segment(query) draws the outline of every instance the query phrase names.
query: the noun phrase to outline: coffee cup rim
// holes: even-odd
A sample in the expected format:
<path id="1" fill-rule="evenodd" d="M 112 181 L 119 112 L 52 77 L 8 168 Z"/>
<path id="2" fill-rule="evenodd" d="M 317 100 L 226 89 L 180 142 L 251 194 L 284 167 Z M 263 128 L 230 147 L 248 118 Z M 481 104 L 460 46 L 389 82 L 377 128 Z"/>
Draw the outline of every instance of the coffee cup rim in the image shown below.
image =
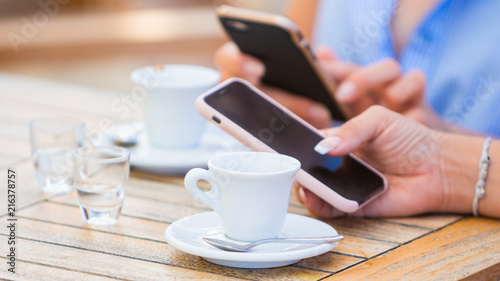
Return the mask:
<path id="1" fill-rule="evenodd" d="M 295 171 L 295 173 L 299 171 L 301 167 L 300 161 L 293 157 L 286 155 L 277 153 L 267 152 L 263 152 L 248 151 L 244 152 L 234 152 L 222 153 L 215 156 L 209 159 L 208 164 L 209 169 L 213 169 L 229 173 L 240 176 L 246 176 L 269 175 L 275 175 L 286 174 Z M 284 169 L 274 171 L 266 172 L 240 171 L 226 168 L 216 164 L 215 162 L 220 158 L 225 157 L 229 157 L 229 155 L 235 155 L 235 157 L 243 157 L 246 155 L 265 155 L 268 157 L 278 157 L 290 161 L 290 166 Z"/>
<path id="2" fill-rule="evenodd" d="M 149 89 L 161 88 L 178 89 L 184 88 L 203 87 L 211 86 L 219 81 L 221 76 L 217 70 L 207 67 L 198 65 L 186 64 L 161 64 L 157 65 L 151 65 L 142 67 L 134 70 L 131 74 L 131 81 Z M 153 76 L 164 72 L 169 69 L 184 71 L 196 71 L 201 78 L 181 81 L 162 81 L 160 76 L 157 77 Z M 156 68 L 160 68 L 159 72 Z"/>

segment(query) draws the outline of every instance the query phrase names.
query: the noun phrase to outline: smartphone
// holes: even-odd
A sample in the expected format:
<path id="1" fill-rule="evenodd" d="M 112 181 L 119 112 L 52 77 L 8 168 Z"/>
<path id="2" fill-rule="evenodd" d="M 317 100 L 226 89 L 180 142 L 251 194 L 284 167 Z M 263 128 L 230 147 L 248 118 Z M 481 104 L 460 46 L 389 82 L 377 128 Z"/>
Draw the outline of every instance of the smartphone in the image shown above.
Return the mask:
<path id="1" fill-rule="evenodd" d="M 335 100 L 333 95 L 335 87 L 334 83 L 321 69 L 307 41 L 301 34 L 297 26 L 292 20 L 280 15 L 227 6 L 220 6 L 217 11 L 218 18 L 226 32 L 239 48 L 243 52 L 259 59 L 264 63 L 266 70 L 261 83 L 283 89 L 295 94 L 307 97 L 326 106 L 335 120 L 342 121 L 347 120 L 344 108 Z"/>
<path id="2" fill-rule="evenodd" d="M 295 178 L 298 182 L 335 207 L 344 212 L 353 212 L 384 192 L 388 185 L 386 178 L 379 172 L 353 154 L 340 157 L 334 157 L 317 153 L 313 148 L 325 137 L 321 132 L 245 80 L 238 78 L 230 78 L 197 98 L 196 103 L 196 108 L 201 115 L 237 139 L 252 150 L 257 151 L 273 152 L 291 156 L 301 161 L 301 169 Z"/>

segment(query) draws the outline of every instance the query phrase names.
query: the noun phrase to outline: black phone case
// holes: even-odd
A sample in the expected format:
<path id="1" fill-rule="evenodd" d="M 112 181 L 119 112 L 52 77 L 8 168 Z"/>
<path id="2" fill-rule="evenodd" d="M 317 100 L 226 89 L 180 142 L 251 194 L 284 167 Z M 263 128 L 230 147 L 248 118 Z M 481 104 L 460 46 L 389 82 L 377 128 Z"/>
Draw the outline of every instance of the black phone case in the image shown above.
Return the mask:
<path id="1" fill-rule="evenodd" d="M 262 80 L 262 82 L 271 86 L 278 87 L 293 93 L 307 97 L 324 105 L 329 109 L 333 118 L 339 121 L 345 121 L 346 119 L 333 97 L 333 93 L 330 92 L 308 60 L 301 47 L 296 45 L 291 37 L 292 35 L 286 30 L 276 26 L 252 22 L 240 19 L 234 19 L 221 16 L 220 20 L 226 31 L 232 40 L 237 44 L 241 51 L 259 59 L 266 65 L 266 72 Z M 239 30 L 232 28 L 229 21 L 236 21 L 244 23 L 247 27 L 245 30 Z M 307 44 L 304 49 L 313 55 Z"/>

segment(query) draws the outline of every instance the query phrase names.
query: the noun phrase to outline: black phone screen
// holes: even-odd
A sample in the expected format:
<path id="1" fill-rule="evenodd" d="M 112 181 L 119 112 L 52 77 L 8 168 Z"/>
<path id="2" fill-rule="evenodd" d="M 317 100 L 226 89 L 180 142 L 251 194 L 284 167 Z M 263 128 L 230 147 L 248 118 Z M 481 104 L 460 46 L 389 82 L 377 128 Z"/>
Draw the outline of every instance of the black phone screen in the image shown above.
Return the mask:
<path id="1" fill-rule="evenodd" d="M 205 102 L 226 117 L 279 153 L 291 156 L 301 161 L 302 169 L 345 198 L 356 201 L 361 205 L 374 194 L 383 190 L 384 183 L 381 177 L 349 156 L 339 157 L 333 157 L 326 155 L 321 155 L 313 150 L 316 145 L 323 137 L 310 129 L 255 92 L 247 86 L 239 82 L 233 82 L 204 98 Z"/>
<path id="2" fill-rule="evenodd" d="M 304 96 L 323 104 L 329 109 L 333 118 L 340 121 L 345 121 L 346 119 L 329 90 L 320 78 L 301 48 L 293 42 L 290 32 L 278 26 L 239 19 L 221 17 L 220 19 L 225 29 L 233 41 L 237 44 L 241 51 L 260 59 L 266 65 L 266 71 L 262 80 L 263 83 L 284 89 L 293 93 Z M 308 52 L 311 52 L 308 45 L 304 45 Z M 243 23 L 244 28 L 240 27 Z"/>

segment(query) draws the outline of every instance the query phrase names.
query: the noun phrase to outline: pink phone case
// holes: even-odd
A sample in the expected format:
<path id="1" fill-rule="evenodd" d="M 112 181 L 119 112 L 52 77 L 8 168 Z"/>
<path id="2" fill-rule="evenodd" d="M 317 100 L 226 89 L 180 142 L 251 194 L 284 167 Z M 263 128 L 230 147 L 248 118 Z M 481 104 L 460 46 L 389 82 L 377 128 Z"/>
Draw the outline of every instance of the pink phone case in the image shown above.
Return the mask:
<path id="1" fill-rule="evenodd" d="M 276 153 L 276 151 L 268 146 L 263 142 L 249 133 L 213 108 L 204 101 L 205 97 L 210 95 L 229 84 L 236 81 L 246 85 L 259 95 L 307 127 L 311 130 L 323 136 L 321 132 L 289 110 L 271 98 L 267 95 L 263 93 L 249 82 L 240 78 L 229 78 L 197 98 L 195 105 L 197 110 L 203 117 L 212 122 L 241 142 L 246 146 L 255 151 L 272 152 Z M 301 169 L 297 174 L 296 178 L 297 182 L 308 189 L 333 206 L 342 211 L 350 213 L 355 211 L 368 203 L 386 190 L 388 186 L 387 179 L 379 172 L 370 166 L 353 154 L 350 154 L 350 156 L 378 175 L 383 179 L 384 185 L 384 190 L 368 200 L 361 206 L 355 201 L 344 198 L 309 174 L 305 171 Z M 213 119 L 214 116 L 221 121 L 216 123 Z M 316 153 L 314 150 L 310 153 Z"/>

